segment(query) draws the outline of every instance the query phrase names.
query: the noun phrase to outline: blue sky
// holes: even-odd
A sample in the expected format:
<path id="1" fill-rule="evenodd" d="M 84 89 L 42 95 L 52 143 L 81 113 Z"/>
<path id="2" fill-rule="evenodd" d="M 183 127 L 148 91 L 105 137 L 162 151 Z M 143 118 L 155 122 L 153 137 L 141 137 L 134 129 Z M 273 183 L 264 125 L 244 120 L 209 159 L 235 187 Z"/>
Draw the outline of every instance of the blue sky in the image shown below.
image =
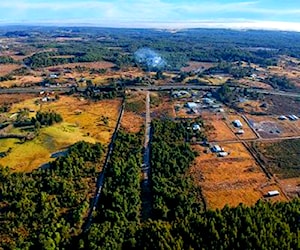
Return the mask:
<path id="1" fill-rule="evenodd" d="M 4 24 L 9 23 L 59 24 L 88 24 L 100 26 L 119 27 L 168 27 L 172 28 L 191 27 L 224 27 L 245 28 L 249 27 L 258 28 L 264 28 L 290 30 L 295 30 L 300 31 L 300 0 L 210 0 L 199 1 L 195 0 L 188 1 L 178 0 L 79 0 L 1 0 L 0 5 L 0 23 Z"/>

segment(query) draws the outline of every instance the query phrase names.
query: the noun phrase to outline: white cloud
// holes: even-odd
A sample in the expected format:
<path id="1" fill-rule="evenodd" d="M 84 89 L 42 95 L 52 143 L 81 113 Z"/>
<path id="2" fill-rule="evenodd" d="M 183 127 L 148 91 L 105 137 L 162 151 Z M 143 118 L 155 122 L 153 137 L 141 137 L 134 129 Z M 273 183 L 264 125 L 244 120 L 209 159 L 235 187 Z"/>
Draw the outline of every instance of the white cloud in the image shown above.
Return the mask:
<path id="1" fill-rule="evenodd" d="M 296 16 L 300 14 L 300 9 L 269 9 L 261 8 L 259 1 L 250 1 L 240 2 L 237 0 L 233 0 L 229 3 L 221 3 L 216 0 L 201 2 L 191 2 L 187 1 L 179 3 L 161 0 L 142 0 L 138 1 L 132 0 L 105 0 L 101 1 L 95 0 L 82 1 L 84 0 L 66 2 L 62 0 L 45 1 L 37 0 L 20 0 L 0 1 L 0 14 L 2 9 L 11 9 L 12 13 L 10 20 L 14 22 L 20 22 L 20 19 L 30 22 L 37 22 L 44 23 L 55 22 L 46 13 L 56 13 L 55 20 L 57 25 L 60 17 L 60 23 L 76 24 L 74 23 L 96 24 L 100 26 L 104 26 L 143 27 L 204 27 L 237 28 L 241 29 L 254 28 L 289 30 L 300 31 L 300 18 L 294 18 L 295 22 L 277 22 L 242 20 L 236 17 L 249 16 L 253 15 L 253 19 L 270 19 L 269 17 L 279 20 L 285 16 L 292 15 Z M 30 20 L 30 12 L 45 12 L 45 19 Z M 231 16 L 232 18 L 217 19 L 218 16 Z M 203 21 L 204 18 L 210 18 L 209 20 Z M 261 18 L 256 17 L 261 16 Z"/>

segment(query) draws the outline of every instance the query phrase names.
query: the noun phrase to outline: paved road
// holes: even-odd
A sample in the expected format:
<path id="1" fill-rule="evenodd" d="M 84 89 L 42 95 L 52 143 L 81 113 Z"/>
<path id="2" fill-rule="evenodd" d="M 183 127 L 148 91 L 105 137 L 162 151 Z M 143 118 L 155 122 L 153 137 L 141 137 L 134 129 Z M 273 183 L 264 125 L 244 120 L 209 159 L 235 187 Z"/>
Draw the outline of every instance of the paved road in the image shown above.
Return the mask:
<path id="1" fill-rule="evenodd" d="M 150 165 L 150 149 L 151 127 L 150 106 L 150 93 L 148 90 L 146 93 L 146 108 L 145 127 L 145 131 L 144 152 L 142 168 L 142 181 L 141 186 L 142 190 L 142 194 L 141 198 L 142 202 L 142 219 L 145 220 L 149 218 L 150 218 L 151 214 L 152 204 L 152 198 L 149 177 L 150 179 L 150 170 L 151 172 Z"/>
<path id="2" fill-rule="evenodd" d="M 215 89 L 220 87 L 218 86 L 196 85 L 164 85 L 162 86 L 127 86 L 126 89 L 133 90 L 157 91 L 162 91 L 183 89 L 206 90 L 210 90 Z M 42 91 L 46 91 L 51 92 L 51 91 L 62 92 L 67 92 L 71 90 L 71 87 L 56 86 L 54 87 L 37 87 L 17 88 L 13 88 L 5 89 L 7 88 L 0 89 L 0 94 L 11 93 L 38 93 Z M 300 93 L 271 90 L 256 89 L 250 88 L 246 88 L 250 91 L 259 93 L 264 94 L 278 95 L 283 96 L 300 98 Z M 85 89 L 80 89 L 78 90 L 82 91 Z M 243 89 L 245 89 L 241 87 L 237 88 Z"/>
<path id="3" fill-rule="evenodd" d="M 143 169 L 144 175 L 144 180 L 148 180 L 150 169 L 150 150 L 149 146 L 151 129 L 150 107 L 150 95 L 149 91 L 147 91 L 146 96 L 146 109 L 145 128 L 145 136 L 144 147 L 145 151 L 144 154 L 143 163 L 146 167 L 144 171 Z"/>
<path id="4" fill-rule="evenodd" d="M 196 85 L 164 85 L 162 86 L 130 86 L 126 87 L 127 89 L 134 90 L 146 90 L 150 91 L 169 90 L 188 89 L 199 90 L 207 90 L 216 89 L 220 87 L 218 86 Z M 268 94 L 285 96 L 290 97 L 300 97 L 300 93 L 271 90 L 256 89 L 250 88 L 246 88 L 250 91 L 255 92 L 263 94 Z M 241 87 L 232 87 L 232 89 L 236 88 L 241 89 L 245 89 Z"/>

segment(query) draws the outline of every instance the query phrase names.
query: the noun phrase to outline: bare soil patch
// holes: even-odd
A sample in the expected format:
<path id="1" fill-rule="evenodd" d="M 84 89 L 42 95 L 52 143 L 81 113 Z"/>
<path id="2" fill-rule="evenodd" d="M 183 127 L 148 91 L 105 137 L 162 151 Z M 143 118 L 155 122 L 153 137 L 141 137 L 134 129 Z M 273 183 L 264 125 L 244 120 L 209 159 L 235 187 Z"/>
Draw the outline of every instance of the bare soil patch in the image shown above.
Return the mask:
<path id="1" fill-rule="evenodd" d="M 0 76 L 2 76 L 6 75 L 10 73 L 14 70 L 18 69 L 22 67 L 22 65 L 14 64 L 0 64 Z"/>
<path id="2" fill-rule="evenodd" d="M 55 68 L 60 69 L 66 68 L 70 68 L 72 69 L 76 67 L 85 67 L 89 69 L 107 69 L 111 68 L 115 66 L 116 65 L 110 62 L 105 61 L 101 61 L 99 62 L 87 62 L 73 63 L 63 64 L 55 66 Z M 54 67 L 49 67 L 46 69 L 50 69 Z"/>
<path id="3" fill-rule="evenodd" d="M 264 138 L 285 137 L 299 136 L 300 135 L 300 131 L 299 124 L 300 126 L 300 121 L 281 120 L 276 116 L 261 116 L 247 115 L 247 117 L 250 122 L 252 127 Z"/>
<path id="4" fill-rule="evenodd" d="M 33 94 L 0 94 L 0 105 L 7 104 L 11 104 L 21 102 L 25 100 L 34 98 L 36 96 Z"/>
<path id="5" fill-rule="evenodd" d="M 123 117 L 122 116 L 121 126 L 124 130 L 130 133 L 135 133 L 139 132 L 144 124 L 145 120 L 142 116 L 130 111 L 125 111 Z"/>
<path id="6" fill-rule="evenodd" d="M 199 71 L 203 71 L 210 68 L 214 67 L 216 65 L 215 63 L 201 62 L 194 61 L 190 61 L 189 63 L 188 61 L 188 66 L 180 68 L 182 69 L 180 70 L 184 72 Z"/>

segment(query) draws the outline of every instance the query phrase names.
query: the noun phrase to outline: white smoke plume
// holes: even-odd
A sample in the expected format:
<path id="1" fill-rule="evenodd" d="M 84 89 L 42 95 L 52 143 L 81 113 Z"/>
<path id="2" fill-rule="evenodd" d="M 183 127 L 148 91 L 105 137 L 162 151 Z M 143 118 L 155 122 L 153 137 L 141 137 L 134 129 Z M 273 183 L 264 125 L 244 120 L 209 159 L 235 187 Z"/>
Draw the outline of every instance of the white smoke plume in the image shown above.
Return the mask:
<path id="1" fill-rule="evenodd" d="M 137 63 L 147 67 L 148 70 L 156 70 L 164 68 L 167 65 L 165 60 L 156 52 L 149 48 L 142 48 L 138 50 L 133 54 Z"/>

